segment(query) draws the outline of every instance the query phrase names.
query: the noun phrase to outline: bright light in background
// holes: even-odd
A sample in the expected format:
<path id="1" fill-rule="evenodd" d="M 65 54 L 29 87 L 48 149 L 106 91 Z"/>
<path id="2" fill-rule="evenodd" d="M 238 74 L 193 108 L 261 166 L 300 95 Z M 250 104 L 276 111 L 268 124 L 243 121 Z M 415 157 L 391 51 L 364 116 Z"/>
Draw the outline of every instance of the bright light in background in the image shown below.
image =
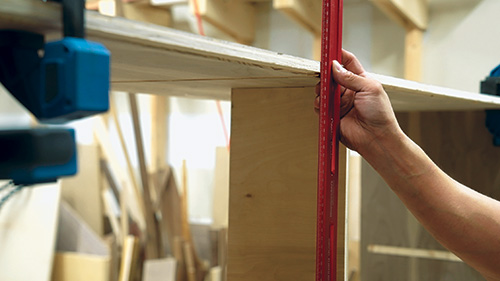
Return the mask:
<path id="1" fill-rule="evenodd" d="M 29 127 L 31 123 L 31 119 L 30 115 L 26 109 L 5 89 L 0 82 L 0 129 L 11 129 L 24 128 Z"/>
<path id="2" fill-rule="evenodd" d="M 216 102 L 212 100 L 198 100 L 182 98 L 170 98 L 170 111 L 168 141 L 168 161 L 174 168 L 178 186 L 181 187 L 182 171 L 182 161 L 186 160 L 188 175 L 187 179 L 189 203 L 189 214 L 191 222 L 206 222 L 212 220 L 213 197 L 216 151 L 216 147 L 226 147 L 227 142 Z M 228 131 L 230 127 L 230 102 L 221 102 L 224 120 Z"/>

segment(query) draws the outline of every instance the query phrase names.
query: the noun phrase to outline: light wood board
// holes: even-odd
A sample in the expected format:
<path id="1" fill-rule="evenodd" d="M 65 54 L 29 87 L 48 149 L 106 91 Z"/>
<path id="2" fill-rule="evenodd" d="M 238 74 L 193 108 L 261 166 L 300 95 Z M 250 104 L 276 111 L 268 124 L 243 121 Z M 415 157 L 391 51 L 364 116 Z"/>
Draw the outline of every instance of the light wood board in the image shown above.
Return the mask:
<path id="1" fill-rule="evenodd" d="M 115 90 L 230 100 L 230 88 L 293 87 L 314 86 L 319 80 L 319 62 L 191 34 L 159 26 L 118 18 L 109 18 L 93 12 L 87 12 L 87 30 L 88 38 L 102 43 L 112 52 L 112 88 Z M 380 81 L 388 92 L 397 111 L 420 110 L 463 110 L 493 108 L 500 108 L 500 98 L 479 95 L 475 93 L 452 90 L 374 74 L 373 76 Z M 33 0 L 0 0 L 0 28 L 18 28 L 47 33 L 60 33 L 60 5 Z"/>
<path id="2" fill-rule="evenodd" d="M 314 280 L 315 264 L 316 218 L 317 140 L 318 118 L 310 106 L 313 88 L 292 88 L 288 89 L 242 89 L 233 91 L 230 173 L 228 253 L 228 280 L 236 281 L 257 280 Z"/>
<path id="3" fill-rule="evenodd" d="M 102 256 L 77 253 L 68 253 L 56 253 L 54 261 L 54 268 L 52 277 L 52 281 L 84 281 L 88 280 L 99 281 L 108 281 L 110 272 L 110 256 Z"/>

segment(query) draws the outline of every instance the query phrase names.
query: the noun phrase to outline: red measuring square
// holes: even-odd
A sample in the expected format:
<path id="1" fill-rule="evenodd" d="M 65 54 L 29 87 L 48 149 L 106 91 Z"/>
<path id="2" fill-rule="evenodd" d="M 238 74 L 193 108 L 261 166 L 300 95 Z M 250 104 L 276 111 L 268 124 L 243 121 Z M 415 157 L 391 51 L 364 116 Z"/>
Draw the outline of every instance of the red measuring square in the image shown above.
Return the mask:
<path id="1" fill-rule="evenodd" d="M 316 281 L 337 281 L 337 252 L 338 200 L 338 158 L 340 111 L 340 87 L 332 80 L 332 60 L 341 62 L 342 50 L 342 22 L 343 0 L 323 0 L 322 25 L 321 77 L 321 85 L 320 95 L 321 99 L 320 110 L 318 170 L 317 213 L 316 267 Z"/>

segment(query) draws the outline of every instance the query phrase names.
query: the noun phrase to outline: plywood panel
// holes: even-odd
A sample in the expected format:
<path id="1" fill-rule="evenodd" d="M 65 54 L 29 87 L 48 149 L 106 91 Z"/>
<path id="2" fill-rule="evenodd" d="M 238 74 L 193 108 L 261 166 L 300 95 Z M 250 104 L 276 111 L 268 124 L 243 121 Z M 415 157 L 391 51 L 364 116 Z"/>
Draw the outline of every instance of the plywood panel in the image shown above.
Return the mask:
<path id="1" fill-rule="evenodd" d="M 236 281 L 251 280 L 314 280 L 315 264 L 316 197 L 318 119 L 311 107 L 312 88 L 291 88 L 289 89 L 250 89 L 234 90 L 232 98 L 232 130 L 230 170 L 230 196 L 228 260 L 228 280 Z"/>

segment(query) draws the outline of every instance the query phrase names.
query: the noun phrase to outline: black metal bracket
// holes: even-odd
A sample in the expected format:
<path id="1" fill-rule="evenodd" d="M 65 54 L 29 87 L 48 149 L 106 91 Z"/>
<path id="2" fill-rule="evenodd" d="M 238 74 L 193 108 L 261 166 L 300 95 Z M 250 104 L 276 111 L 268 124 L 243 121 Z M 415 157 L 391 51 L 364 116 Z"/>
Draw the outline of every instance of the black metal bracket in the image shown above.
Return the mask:
<path id="1" fill-rule="evenodd" d="M 45 0 L 44 2 L 50 1 L 53 2 L 57 2 L 62 4 L 62 13 L 63 29 L 63 33 L 64 37 L 85 38 L 85 0 Z"/>

